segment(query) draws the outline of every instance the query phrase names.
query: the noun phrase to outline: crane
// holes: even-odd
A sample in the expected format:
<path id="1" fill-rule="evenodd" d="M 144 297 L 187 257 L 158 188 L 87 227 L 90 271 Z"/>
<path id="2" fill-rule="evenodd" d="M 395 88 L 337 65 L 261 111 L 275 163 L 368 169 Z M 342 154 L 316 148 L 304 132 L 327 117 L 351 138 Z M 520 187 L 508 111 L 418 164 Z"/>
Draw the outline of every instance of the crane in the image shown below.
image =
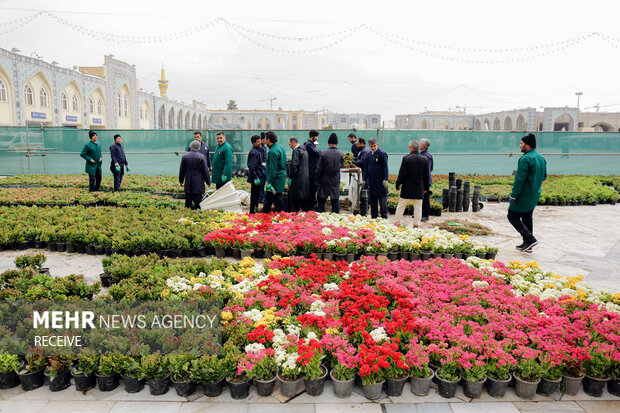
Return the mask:
<path id="1" fill-rule="evenodd" d="M 273 110 L 273 101 L 277 99 L 276 97 L 271 97 L 268 99 L 264 99 L 260 101 L 270 101 L 270 110 Z"/>

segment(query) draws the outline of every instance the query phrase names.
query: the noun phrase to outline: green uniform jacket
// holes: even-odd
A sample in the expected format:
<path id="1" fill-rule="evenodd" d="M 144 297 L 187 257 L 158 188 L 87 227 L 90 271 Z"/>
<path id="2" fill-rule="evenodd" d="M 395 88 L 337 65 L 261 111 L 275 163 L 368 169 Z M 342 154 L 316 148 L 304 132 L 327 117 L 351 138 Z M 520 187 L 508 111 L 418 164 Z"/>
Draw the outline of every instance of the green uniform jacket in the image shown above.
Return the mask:
<path id="1" fill-rule="evenodd" d="M 80 156 L 86 160 L 85 172 L 90 175 L 96 175 L 97 169 L 101 172 L 102 166 L 102 161 L 98 160 L 102 158 L 101 144 L 90 141 L 85 144 L 81 152 Z M 92 159 L 96 162 L 91 162 Z"/>
<path id="2" fill-rule="evenodd" d="M 519 159 L 518 166 L 512 191 L 511 196 L 516 199 L 515 203 L 509 206 L 509 209 L 516 212 L 528 212 L 534 210 L 541 195 L 541 188 L 542 182 L 547 178 L 546 161 L 535 149 L 531 149 Z"/>
<path id="3" fill-rule="evenodd" d="M 267 158 L 266 165 L 266 183 L 271 184 L 276 192 L 277 193 L 281 193 L 285 190 L 286 176 L 286 171 L 287 161 L 285 149 L 279 143 L 275 142 L 270 148 Z"/>
<path id="4" fill-rule="evenodd" d="M 214 153 L 212 165 L 212 182 L 215 184 L 224 184 L 232 180 L 232 163 L 233 153 L 231 145 L 227 142 L 224 142 L 221 146 L 217 146 Z M 221 178 L 224 174 L 225 179 Z"/>

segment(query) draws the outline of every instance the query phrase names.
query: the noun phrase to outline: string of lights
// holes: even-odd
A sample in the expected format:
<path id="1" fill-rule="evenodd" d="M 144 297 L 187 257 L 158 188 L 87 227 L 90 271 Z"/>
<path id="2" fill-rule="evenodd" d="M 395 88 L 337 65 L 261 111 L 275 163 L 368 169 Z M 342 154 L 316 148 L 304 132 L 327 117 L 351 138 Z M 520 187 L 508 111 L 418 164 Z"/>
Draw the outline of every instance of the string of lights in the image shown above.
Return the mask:
<path id="1" fill-rule="evenodd" d="M 44 12 L 40 12 L 36 13 L 29 16 L 0 24 L 0 27 L 5 28 L 3 27 L 12 26 L 0 31 L 0 36 L 14 31 L 22 27 L 44 14 Z"/>
<path id="2" fill-rule="evenodd" d="M 347 29 L 341 31 L 324 34 L 320 35 L 304 36 L 286 36 L 267 33 L 248 28 L 237 24 L 223 18 L 223 20 L 226 24 L 239 30 L 241 30 L 260 36 L 268 38 L 280 40 L 301 42 L 318 40 L 339 37 L 356 31 L 360 28 L 355 27 L 351 27 Z"/>

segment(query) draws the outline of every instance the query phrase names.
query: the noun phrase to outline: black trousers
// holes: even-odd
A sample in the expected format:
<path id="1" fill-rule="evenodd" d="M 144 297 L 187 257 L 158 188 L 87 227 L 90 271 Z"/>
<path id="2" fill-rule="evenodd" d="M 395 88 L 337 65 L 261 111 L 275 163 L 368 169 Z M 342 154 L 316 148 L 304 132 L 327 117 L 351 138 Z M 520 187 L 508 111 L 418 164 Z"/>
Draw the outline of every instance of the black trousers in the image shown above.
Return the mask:
<path id="1" fill-rule="evenodd" d="M 258 205 L 260 200 L 260 196 L 261 190 L 262 185 L 256 185 L 253 183 L 251 183 L 251 191 L 250 204 L 250 208 L 249 212 L 254 213 L 258 212 Z"/>
<path id="2" fill-rule="evenodd" d="M 204 194 L 185 193 L 185 207 L 191 209 L 196 210 L 200 209 L 200 204 L 202 200 Z"/>
<path id="3" fill-rule="evenodd" d="M 91 192 L 100 190 L 100 185 L 102 177 L 100 168 L 99 170 L 98 168 L 95 175 L 90 175 L 89 173 L 89 191 Z"/>
<path id="4" fill-rule="evenodd" d="M 314 176 L 310 176 L 309 179 L 309 193 L 306 204 L 306 208 L 305 211 L 314 210 L 315 206 L 317 189 L 316 184 L 315 186 Z"/>
<path id="5" fill-rule="evenodd" d="M 426 191 L 428 192 L 424 193 L 422 205 L 422 218 L 428 218 L 430 214 L 430 199 L 431 191 Z"/>
<path id="6" fill-rule="evenodd" d="M 339 205 L 339 198 L 337 197 L 330 197 L 332 208 L 332 213 L 338 213 L 340 212 Z M 317 212 L 325 212 L 325 206 L 327 198 L 323 198 L 319 197 L 317 203 Z"/>
<path id="7" fill-rule="evenodd" d="M 225 183 L 220 183 L 222 184 L 216 184 L 216 190 L 221 188 L 221 187 L 225 185 Z"/>
<path id="8" fill-rule="evenodd" d="M 124 165 L 120 165 L 120 171 L 116 171 L 116 169 L 113 164 L 110 168 L 114 178 L 114 191 L 120 191 L 122 180 L 124 173 Z"/>
<path id="9" fill-rule="evenodd" d="M 507 217 L 509 221 L 515 229 L 519 232 L 522 237 L 524 242 L 527 243 L 535 242 L 537 240 L 533 235 L 533 210 L 528 212 L 516 212 L 509 209 L 508 212 Z"/>
<path id="10" fill-rule="evenodd" d="M 298 212 L 301 210 L 306 211 L 307 205 L 307 199 L 298 198 L 294 197 L 289 197 L 289 208 L 290 212 Z"/>
<path id="11" fill-rule="evenodd" d="M 378 203 L 380 206 L 380 210 L 381 218 L 386 219 L 388 218 L 387 195 L 383 195 L 373 196 L 369 196 L 369 202 L 371 209 L 371 216 L 373 219 L 379 217 L 379 210 Z"/>
<path id="12" fill-rule="evenodd" d="M 268 190 L 265 194 L 265 201 L 263 205 L 262 213 L 267 213 L 271 212 L 272 203 L 273 204 L 275 212 L 280 212 L 284 210 L 284 206 L 282 197 L 282 193 L 274 193 Z"/>

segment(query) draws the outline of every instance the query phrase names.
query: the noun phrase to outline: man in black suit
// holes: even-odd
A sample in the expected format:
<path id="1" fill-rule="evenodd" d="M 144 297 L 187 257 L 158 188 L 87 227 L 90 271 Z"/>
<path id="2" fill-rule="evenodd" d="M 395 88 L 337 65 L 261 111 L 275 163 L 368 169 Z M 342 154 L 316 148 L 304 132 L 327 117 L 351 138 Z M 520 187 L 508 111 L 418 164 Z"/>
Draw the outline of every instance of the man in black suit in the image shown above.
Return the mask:
<path id="1" fill-rule="evenodd" d="M 308 154 L 304 146 L 300 145 L 296 136 L 289 138 L 289 146 L 292 150 L 292 157 L 288 173 L 289 178 L 288 183 L 289 190 L 288 195 L 291 208 L 291 212 L 298 212 L 307 208 L 307 203 L 309 184 Z"/>
<path id="2" fill-rule="evenodd" d="M 319 132 L 314 129 L 309 130 L 309 139 L 304 144 L 308 157 L 309 182 L 308 189 L 308 194 L 306 206 L 304 210 L 307 211 L 313 210 L 315 206 L 317 188 L 315 185 L 315 172 L 320 153 L 317 147 Z"/>
<path id="3" fill-rule="evenodd" d="M 181 162 L 179 176 L 180 185 L 184 185 L 185 199 L 185 204 L 186 208 L 195 209 L 199 209 L 205 189 L 205 182 L 207 187 L 210 185 L 210 179 L 207 167 L 207 161 L 204 155 L 199 152 L 201 148 L 201 144 L 197 139 L 189 145 L 191 151 L 183 155 Z"/>
<path id="4" fill-rule="evenodd" d="M 409 149 L 410 153 L 403 158 L 396 184 L 397 191 L 402 186 L 398 205 L 396 210 L 395 219 L 396 223 L 400 225 L 405 209 L 408 204 L 412 203 L 414 208 L 414 217 L 413 228 L 419 227 L 422 214 L 422 202 L 424 195 L 429 189 L 429 174 L 428 159 L 418 152 L 419 143 L 414 140 L 409 143 Z"/>

